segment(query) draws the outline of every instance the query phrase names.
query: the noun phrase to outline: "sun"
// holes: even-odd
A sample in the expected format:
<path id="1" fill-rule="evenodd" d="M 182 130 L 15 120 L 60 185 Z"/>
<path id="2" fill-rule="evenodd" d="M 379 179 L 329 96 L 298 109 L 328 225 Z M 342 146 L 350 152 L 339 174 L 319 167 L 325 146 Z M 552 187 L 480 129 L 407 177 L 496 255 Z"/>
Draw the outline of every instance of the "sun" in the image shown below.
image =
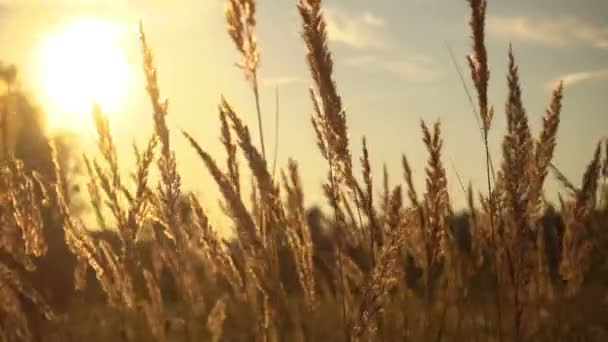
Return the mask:
<path id="1" fill-rule="evenodd" d="M 120 26 L 114 22 L 98 19 L 79 19 L 73 21 L 47 38 L 41 48 L 39 58 L 40 58 L 44 104 L 49 106 L 47 110 L 49 125 L 56 128 L 76 130 L 83 129 L 91 123 L 91 110 L 93 103 L 98 104 L 106 115 L 112 115 L 124 108 L 131 72 L 126 53 L 120 43 Z"/>

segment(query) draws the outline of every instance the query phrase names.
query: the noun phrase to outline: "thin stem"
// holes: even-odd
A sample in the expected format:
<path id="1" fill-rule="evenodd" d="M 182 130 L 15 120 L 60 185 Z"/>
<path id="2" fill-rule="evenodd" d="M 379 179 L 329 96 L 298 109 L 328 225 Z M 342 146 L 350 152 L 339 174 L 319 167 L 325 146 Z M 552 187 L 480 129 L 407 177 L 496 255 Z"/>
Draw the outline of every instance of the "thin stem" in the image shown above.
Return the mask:
<path id="1" fill-rule="evenodd" d="M 266 156 L 265 149 L 263 129 L 261 110 L 260 103 L 259 89 L 257 75 L 257 70 L 254 69 L 252 72 L 252 86 L 254 94 L 258 123 L 259 132 L 259 136 L 263 158 L 266 160 Z"/>
<path id="2" fill-rule="evenodd" d="M 607 181 L 607 177 L 602 175 L 601 184 L 598 180 L 598 183 L 602 186 L 600 187 L 599 196 L 600 196 L 597 209 L 600 211 L 602 211 L 606 209 L 608 209 L 608 205 L 606 205 L 605 200 L 608 196 Z M 603 207 L 606 206 L 606 208 Z"/>
<path id="3" fill-rule="evenodd" d="M 465 196 L 467 195 L 467 191 L 462 178 L 456 167 L 454 162 L 452 158 L 450 156 L 450 163 L 456 175 L 460 187 L 462 192 Z"/>
<path id="4" fill-rule="evenodd" d="M 279 136 L 279 115 L 280 111 L 279 106 L 279 91 L 278 84 L 275 89 L 275 130 L 273 160 L 272 172 L 273 178 L 274 178 L 276 171 L 277 158 L 278 154 Z"/>
<path id="5" fill-rule="evenodd" d="M 484 143 L 486 155 L 486 171 L 490 211 L 491 236 L 493 245 L 497 248 L 496 241 L 496 237 L 494 217 L 494 198 L 492 193 L 491 176 L 494 172 L 491 172 L 491 158 L 489 150 L 488 134 L 488 130 L 484 128 Z M 496 288 L 495 295 L 495 299 L 497 308 L 499 341 L 502 341 L 502 312 L 500 298 L 500 287 L 498 273 L 499 272 L 497 255 L 495 253 L 494 258 L 494 266 L 495 270 L 494 275 Z"/>
<path id="6" fill-rule="evenodd" d="M 492 194 L 492 187 L 491 183 L 492 179 L 496 182 L 494 168 L 489 149 L 488 134 L 488 130 L 485 126 L 481 124 L 481 114 L 487 115 L 487 113 L 478 113 L 469 89 L 466 83 L 462 72 L 457 62 L 452 49 L 446 41 L 446 47 L 450 55 L 451 60 L 456 70 L 471 107 L 484 144 L 486 157 L 486 171 L 488 191 L 490 210 L 491 236 L 493 245 L 496 241 L 495 236 L 494 209 L 494 200 Z M 502 341 L 502 312 L 500 304 L 500 297 L 498 273 L 498 262 L 495 256 L 494 261 L 496 289 L 496 300 L 498 320 L 499 341 Z M 484 107 L 479 109 L 483 111 Z"/>
<path id="7" fill-rule="evenodd" d="M 340 234 L 336 234 L 337 238 L 338 264 L 340 276 L 340 282 L 342 297 L 342 313 L 343 325 L 345 337 L 347 342 L 350 342 L 350 335 L 348 326 L 347 317 L 346 310 L 347 312 L 346 304 L 344 274 L 344 269 L 342 259 L 342 239 Z M 332 159 L 330 155 L 329 159 L 330 177 L 331 186 L 333 194 L 331 195 L 337 197 L 337 190 L 334 177 L 333 170 Z M 336 198 L 333 205 L 334 209 L 334 223 L 336 226 L 336 228 L 340 228 L 338 225 L 338 209 L 337 200 Z"/>
<path id="8" fill-rule="evenodd" d="M 450 45 L 446 41 L 445 43 L 446 47 L 450 55 L 451 60 L 458 74 L 462 86 L 464 90 L 468 100 L 471 106 L 473 115 L 475 119 L 480 133 L 480 137 L 484 140 L 484 130 L 481 123 L 479 116 L 470 91 L 467 85 L 462 71 L 456 59 L 452 49 Z"/>
<path id="9" fill-rule="evenodd" d="M 358 190 L 356 186 L 355 184 L 354 195 L 357 212 L 360 230 L 361 234 L 363 234 L 363 224 L 361 212 L 360 208 L 360 204 L 361 206 L 363 204 L 359 202 Z M 371 251 L 373 255 L 373 244 Z M 372 269 L 373 267 L 373 261 L 372 262 Z M 372 255 L 372 260 L 373 260 L 373 256 Z"/>
<path id="10" fill-rule="evenodd" d="M 344 273 L 342 258 L 342 254 L 341 239 L 339 238 L 337 242 L 338 254 L 338 261 L 339 265 L 340 277 L 342 296 L 342 315 L 346 341 L 350 341 L 350 336 L 347 319 L 346 312 L 347 311 L 346 304 Z"/>
<path id="11" fill-rule="evenodd" d="M 608 138 L 605 138 L 605 157 L 604 164 L 602 170 L 602 187 L 600 191 L 599 210 L 608 212 L 608 184 L 607 185 L 608 177 Z"/>

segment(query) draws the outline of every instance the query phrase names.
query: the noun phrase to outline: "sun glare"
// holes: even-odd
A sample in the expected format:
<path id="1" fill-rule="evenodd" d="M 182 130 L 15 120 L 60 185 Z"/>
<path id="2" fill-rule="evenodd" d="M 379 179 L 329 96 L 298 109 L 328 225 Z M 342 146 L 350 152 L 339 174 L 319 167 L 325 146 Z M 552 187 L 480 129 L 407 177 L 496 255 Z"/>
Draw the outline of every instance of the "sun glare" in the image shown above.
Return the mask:
<path id="1" fill-rule="evenodd" d="M 124 107 L 128 86 L 130 69 L 125 51 L 120 44 L 120 28 L 116 23 L 95 19 L 80 19 L 72 22 L 57 32 L 50 35 L 42 46 L 40 56 L 43 77 L 42 81 L 44 102 L 49 104 L 48 113 L 50 126 L 65 129 L 80 130 L 91 123 L 91 109 L 93 103 L 98 103 L 106 115 L 112 115 Z"/>

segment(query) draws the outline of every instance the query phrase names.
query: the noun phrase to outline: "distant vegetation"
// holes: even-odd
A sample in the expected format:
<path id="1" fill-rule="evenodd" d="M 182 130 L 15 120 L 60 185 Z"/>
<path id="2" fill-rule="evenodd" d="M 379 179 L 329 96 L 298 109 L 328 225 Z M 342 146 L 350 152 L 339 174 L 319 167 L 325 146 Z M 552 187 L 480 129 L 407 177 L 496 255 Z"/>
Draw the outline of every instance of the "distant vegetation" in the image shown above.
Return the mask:
<path id="1" fill-rule="evenodd" d="M 323 189 L 331 211 L 303 207 L 306 190 L 301 186 L 297 161 L 291 160 L 276 174 L 259 129 L 259 145 L 228 100 L 221 99 L 219 110 L 221 142 L 227 151 L 220 164 L 186 132 L 182 132 L 220 189 L 222 206 L 236 237 L 227 241 L 211 226 L 197 196 L 183 191 L 166 120 L 170 108 L 161 96 L 152 51 L 141 28 L 143 68 L 153 112 L 154 130 L 145 146 L 135 148 L 136 166 L 119 165 L 108 120 L 98 107 L 93 109 L 99 155 L 74 156 L 68 140 L 44 136 L 42 115 L 16 87 L 17 69 L 2 64 L 0 74 L 8 90 L 0 97 L 2 164 L 0 180 L 0 341 L 538 341 L 608 341 L 608 143 L 599 141 L 579 182 L 566 179 L 551 163 L 560 121 L 563 85 L 553 91 L 538 135 L 531 132 L 522 99 L 515 53 L 509 50 L 508 95 L 505 112 L 508 125 L 502 141 L 502 160 L 491 159 L 488 138 L 495 111 L 487 96 L 490 74 L 484 38 L 486 0 L 468 0 L 473 51 L 467 58 L 476 96 L 474 107 L 480 126 L 480 152 L 486 155 L 487 180 L 478 192 L 456 180 L 468 196 L 468 211 L 456 214 L 452 206 L 443 162 L 441 124 L 421 122 L 422 138 L 429 154 L 425 170 L 413 170 L 403 155 L 403 185 L 390 185 L 385 171 L 383 189 L 374 189 L 365 138 L 360 162 L 351 157 L 346 115 L 333 74 L 333 64 L 320 0 L 297 0 L 312 85 L 308 95 L 312 102 L 312 123 L 320 153 L 329 164 Z M 228 0 L 225 10 L 228 32 L 242 59 L 239 64 L 259 105 L 258 68 L 260 53 L 256 44 L 255 0 Z M 544 201 L 543 186 L 552 169 L 565 188 L 556 208 Z M 411 173 L 426 172 L 425 188 L 415 189 Z M 87 209 L 96 216 L 95 233 L 82 218 Z M 254 179 L 253 193 L 242 192 L 241 181 Z M 75 173 L 87 177 L 82 192 L 74 182 Z M 151 171 L 158 175 L 158 183 L 149 182 Z M 264 116 L 256 105 L 259 127 Z M 127 171 L 134 176 L 132 181 L 122 176 Z"/>

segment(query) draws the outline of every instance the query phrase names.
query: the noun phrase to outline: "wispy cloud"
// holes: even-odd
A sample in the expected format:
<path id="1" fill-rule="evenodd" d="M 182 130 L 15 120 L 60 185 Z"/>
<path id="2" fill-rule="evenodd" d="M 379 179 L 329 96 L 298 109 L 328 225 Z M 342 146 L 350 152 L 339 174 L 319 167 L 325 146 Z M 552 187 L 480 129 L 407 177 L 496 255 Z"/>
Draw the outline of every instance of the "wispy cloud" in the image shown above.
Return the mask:
<path id="1" fill-rule="evenodd" d="M 505 16 L 490 16 L 488 20 L 488 25 L 489 33 L 498 36 L 510 39 L 543 44 L 553 46 L 564 46 L 580 44 L 596 47 L 597 48 L 608 49 L 608 26 L 601 26 L 573 17 L 541 18 L 537 18 L 522 16 L 509 17 Z"/>
<path id="2" fill-rule="evenodd" d="M 417 82 L 433 82 L 440 78 L 440 72 L 431 58 L 422 55 L 404 56 L 397 58 L 391 58 L 387 59 L 381 58 L 371 55 L 361 55 L 345 59 L 345 64 L 353 67 L 364 68 L 386 72 L 405 80 Z"/>
<path id="3" fill-rule="evenodd" d="M 390 38 L 390 34 L 385 19 L 370 12 L 362 12 L 356 13 L 337 8 L 327 8 L 325 12 L 328 34 L 328 38 L 332 41 L 338 42 L 361 51 L 359 54 L 341 59 L 343 63 L 351 67 L 388 73 L 406 80 L 418 82 L 430 82 L 436 80 L 439 74 L 431 58 L 421 55 L 405 55 L 399 52 L 398 46 L 394 45 Z"/>
<path id="4" fill-rule="evenodd" d="M 608 80 L 608 68 L 593 71 L 589 71 L 579 72 L 562 75 L 551 80 L 545 83 L 545 89 L 550 90 L 554 89 L 560 81 L 563 81 L 565 86 L 573 86 L 580 83 L 588 81 Z"/>
<path id="5" fill-rule="evenodd" d="M 275 77 L 267 78 L 263 79 L 261 83 L 262 83 L 263 86 L 272 87 L 279 86 L 279 87 L 283 86 L 287 86 L 302 82 L 302 78 L 291 76 L 281 76 L 279 77 Z"/>
<path id="6" fill-rule="evenodd" d="M 368 66 L 371 64 L 375 63 L 378 59 L 373 55 L 356 55 L 358 56 L 353 56 L 345 58 L 344 61 L 345 64 L 351 66 L 355 67 Z"/>
<path id="7" fill-rule="evenodd" d="M 407 80 L 419 82 L 431 82 L 435 81 L 439 78 L 440 74 L 439 70 L 436 67 L 431 59 L 423 56 L 409 56 L 396 61 L 388 62 L 383 66 L 386 70 L 399 77 Z"/>
<path id="8" fill-rule="evenodd" d="M 354 48 L 360 49 L 377 48 L 387 45 L 387 38 L 385 30 L 386 23 L 383 18 L 370 12 L 353 13 L 337 8 L 327 8 L 325 11 L 325 17 L 327 25 L 328 38 L 332 41 L 339 42 Z"/>

